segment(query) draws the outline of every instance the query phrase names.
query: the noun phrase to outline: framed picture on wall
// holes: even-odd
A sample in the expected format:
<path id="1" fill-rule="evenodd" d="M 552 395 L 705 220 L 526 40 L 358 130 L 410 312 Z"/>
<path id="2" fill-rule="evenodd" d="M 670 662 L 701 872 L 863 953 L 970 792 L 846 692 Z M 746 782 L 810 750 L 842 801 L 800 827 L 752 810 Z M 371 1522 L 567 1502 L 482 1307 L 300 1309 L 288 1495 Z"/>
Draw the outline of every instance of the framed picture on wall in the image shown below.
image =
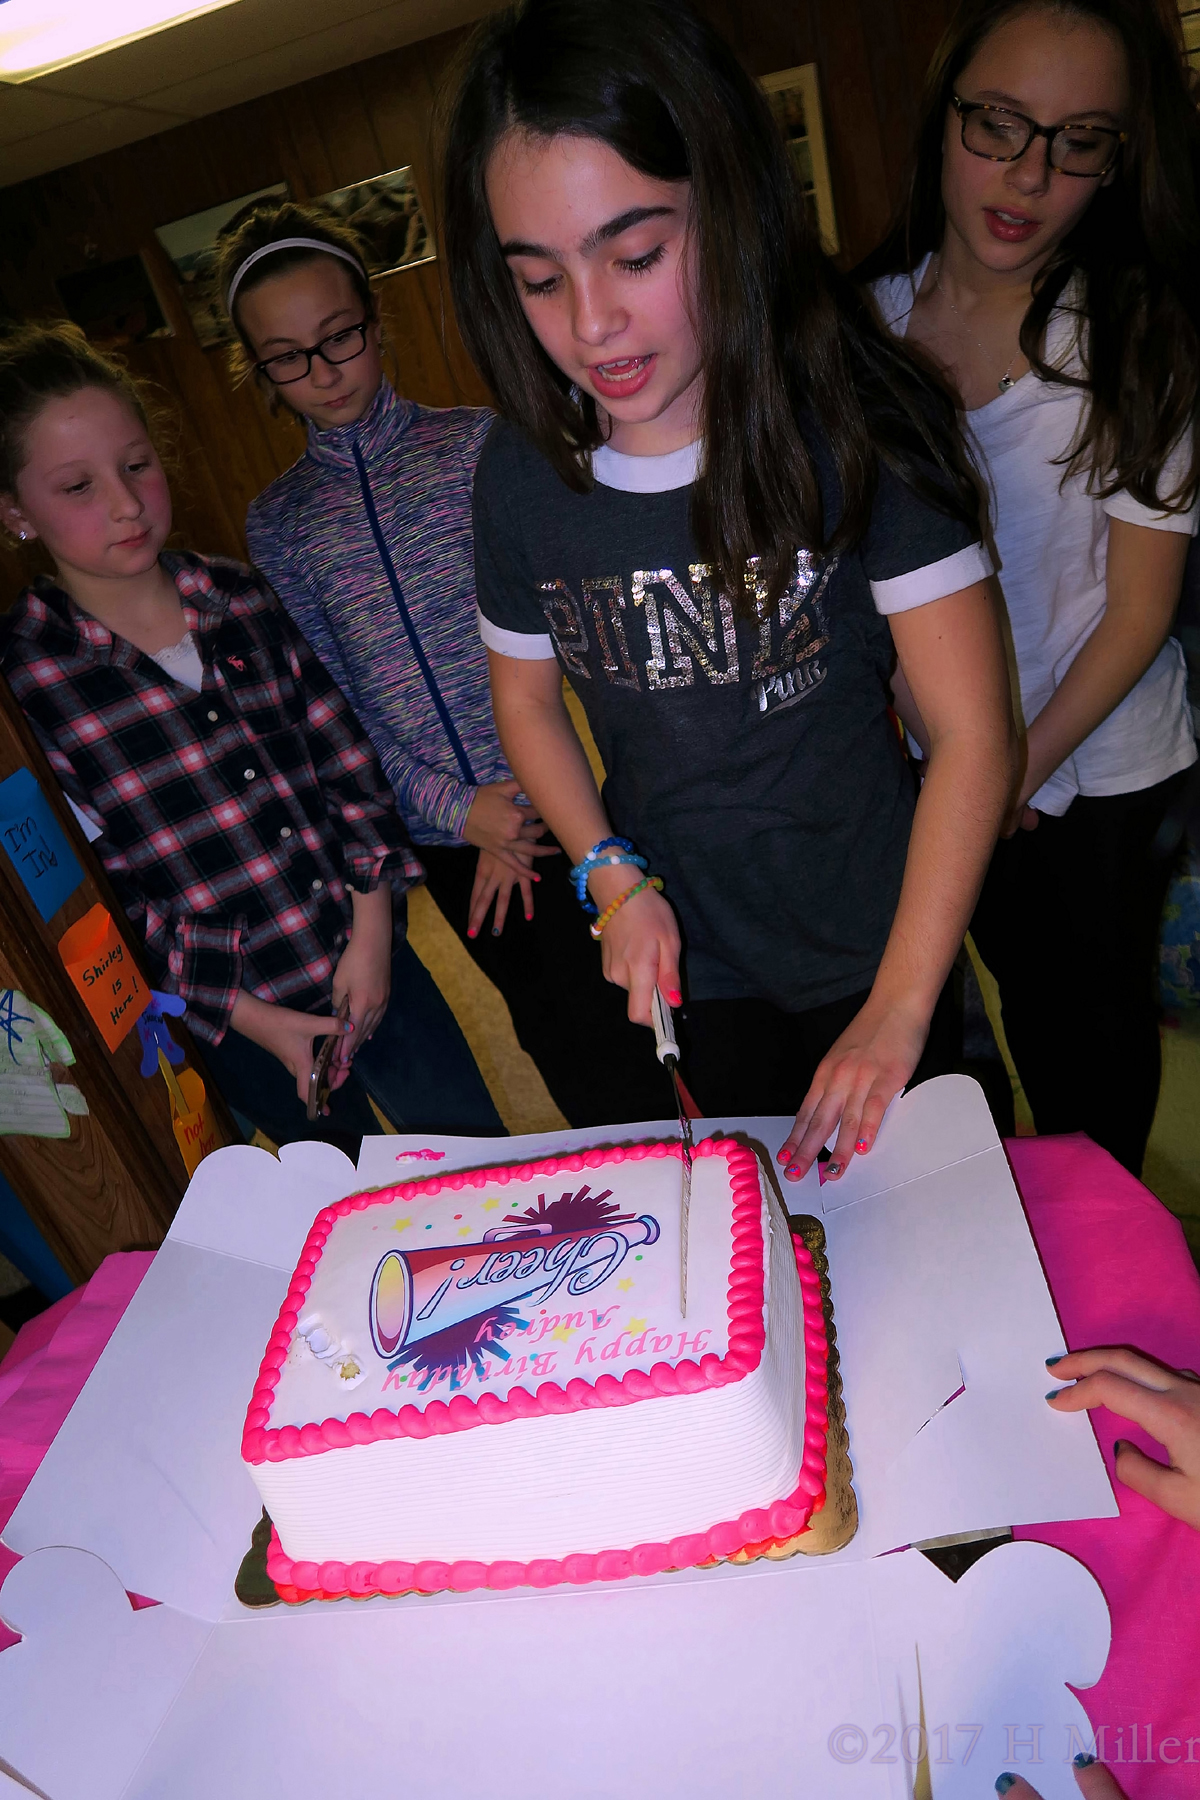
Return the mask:
<path id="1" fill-rule="evenodd" d="M 839 242 L 819 89 L 817 64 L 809 63 L 762 77 L 761 83 L 794 161 L 825 250 L 830 255 L 838 253 Z"/>
<path id="2" fill-rule="evenodd" d="M 404 167 L 320 196 L 314 203 L 330 210 L 360 235 L 366 245 L 368 270 L 372 276 L 385 276 L 405 268 L 435 260 L 434 243 L 418 198 L 412 167 Z"/>
<path id="3" fill-rule="evenodd" d="M 155 229 L 157 238 L 171 260 L 180 279 L 185 305 L 199 344 L 206 349 L 233 342 L 233 334 L 226 319 L 222 300 L 215 287 L 216 262 L 221 238 L 240 222 L 244 210 L 261 199 L 286 200 L 290 189 L 283 181 Z"/>
<path id="4" fill-rule="evenodd" d="M 104 350 L 119 349 L 154 338 L 172 335 L 148 272 L 139 254 L 91 267 L 57 279 L 56 285 L 68 317 L 82 329 L 91 343 Z"/>

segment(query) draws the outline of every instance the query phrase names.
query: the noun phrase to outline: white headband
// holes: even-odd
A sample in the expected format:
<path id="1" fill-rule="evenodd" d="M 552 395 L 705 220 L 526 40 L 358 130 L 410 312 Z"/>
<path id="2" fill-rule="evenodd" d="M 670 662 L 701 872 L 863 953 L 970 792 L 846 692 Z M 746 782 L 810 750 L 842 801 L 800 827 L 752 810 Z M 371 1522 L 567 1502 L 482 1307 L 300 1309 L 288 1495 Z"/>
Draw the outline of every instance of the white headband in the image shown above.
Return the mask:
<path id="1" fill-rule="evenodd" d="M 306 248 L 336 256 L 344 260 L 366 277 L 366 271 L 360 259 L 349 251 L 328 242 L 307 237 L 287 237 L 272 242 L 254 251 L 240 264 L 229 285 L 226 300 L 227 310 L 231 311 L 234 298 L 243 278 L 252 266 L 265 257 L 288 248 Z"/>

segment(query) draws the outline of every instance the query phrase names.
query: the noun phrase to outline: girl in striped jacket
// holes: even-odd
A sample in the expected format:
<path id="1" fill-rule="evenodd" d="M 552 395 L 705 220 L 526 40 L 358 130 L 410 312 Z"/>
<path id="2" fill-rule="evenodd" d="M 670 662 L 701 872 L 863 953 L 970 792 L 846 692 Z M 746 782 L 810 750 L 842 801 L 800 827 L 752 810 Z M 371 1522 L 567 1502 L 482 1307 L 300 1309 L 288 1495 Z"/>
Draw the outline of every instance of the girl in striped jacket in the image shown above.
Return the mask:
<path id="1" fill-rule="evenodd" d="M 349 229 L 316 208 L 287 203 L 259 205 L 223 245 L 220 276 L 237 339 L 236 365 L 254 376 L 272 408 L 284 404 L 308 423 L 306 453 L 251 504 L 246 527 L 251 556 L 357 711 L 380 757 L 443 914 L 509 1006 L 516 1033 L 569 1123 L 578 1126 L 648 1118 L 661 1111 L 664 1092 L 648 1034 L 629 1024 L 622 995 L 603 981 L 600 959 L 571 896 L 561 859 L 505 763 L 492 720 L 486 655 L 476 629 L 471 499 L 475 465 L 492 418 L 483 408 L 427 409 L 398 396 L 383 374 L 381 324 L 359 241 Z"/>

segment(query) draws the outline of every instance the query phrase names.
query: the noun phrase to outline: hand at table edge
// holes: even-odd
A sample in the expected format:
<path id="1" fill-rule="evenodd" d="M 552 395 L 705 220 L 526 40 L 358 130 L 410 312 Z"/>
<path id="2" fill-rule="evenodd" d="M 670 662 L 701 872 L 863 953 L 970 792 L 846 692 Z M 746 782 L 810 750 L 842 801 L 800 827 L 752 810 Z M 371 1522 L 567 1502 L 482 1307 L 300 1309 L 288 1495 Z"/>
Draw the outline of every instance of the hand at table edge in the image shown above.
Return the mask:
<path id="1" fill-rule="evenodd" d="M 1170 1515 L 1200 1531 L 1200 1380 L 1189 1371 L 1175 1371 L 1125 1346 L 1103 1346 L 1069 1353 L 1047 1363 L 1054 1377 L 1075 1383 L 1047 1394 L 1048 1403 L 1058 1412 L 1076 1412 L 1099 1406 L 1142 1427 L 1163 1445 L 1169 1459 L 1165 1465 L 1128 1442 L 1118 1439 L 1115 1448 L 1117 1477 L 1123 1484 L 1153 1502 Z"/>
<path id="2" fill-rule="evenodd" d="M 1085 1753 L 1073 1760 L 1073 1770 L 1078 1787 L 1085 1800 L 1127 1800 L 1125 1793 L 1107 1767 Z M 1011 1771 L 1004 1771 L 995 1781 L 995 1791 L 1007 1800 L 1042 1800 L 1040 1793 L 1022 1776 Z"/>

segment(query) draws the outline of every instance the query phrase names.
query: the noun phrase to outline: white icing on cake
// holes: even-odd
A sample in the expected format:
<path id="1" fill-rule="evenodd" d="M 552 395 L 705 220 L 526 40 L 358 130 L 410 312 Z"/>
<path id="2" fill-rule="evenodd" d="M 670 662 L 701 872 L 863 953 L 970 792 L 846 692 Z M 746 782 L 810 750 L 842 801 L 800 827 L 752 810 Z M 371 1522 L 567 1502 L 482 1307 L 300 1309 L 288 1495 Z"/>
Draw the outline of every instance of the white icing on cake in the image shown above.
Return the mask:
<path id="1" fill-rule="evenodd" d="M 693 1170 L 687 1319 L 679 1312 L 680 1163 L 658 1157 L 400 1200 L 395 1194 L 336 1219 L 317 1260 L 268 1410 L 270 1432 L 456 1400 L 562 1391 L 569 1383 L 696 1363 L 731 1352 L 733 1203 L 725 1155 L 699 1157 Z M 648 1393 L 633 1402 L 512 1417 L 423 1437 L 399 1435 L 252 1463 L 251 1471 L 287 1556 L 298 1562 L 533 1561 L 696 1534 L 793 1493 L 804 1454 L 804 1339 L 794 1251 L 785 1220 L 759 1168 L 765 1296 L 765 1343 L 754 1367 L 694 1392 Z"/>

